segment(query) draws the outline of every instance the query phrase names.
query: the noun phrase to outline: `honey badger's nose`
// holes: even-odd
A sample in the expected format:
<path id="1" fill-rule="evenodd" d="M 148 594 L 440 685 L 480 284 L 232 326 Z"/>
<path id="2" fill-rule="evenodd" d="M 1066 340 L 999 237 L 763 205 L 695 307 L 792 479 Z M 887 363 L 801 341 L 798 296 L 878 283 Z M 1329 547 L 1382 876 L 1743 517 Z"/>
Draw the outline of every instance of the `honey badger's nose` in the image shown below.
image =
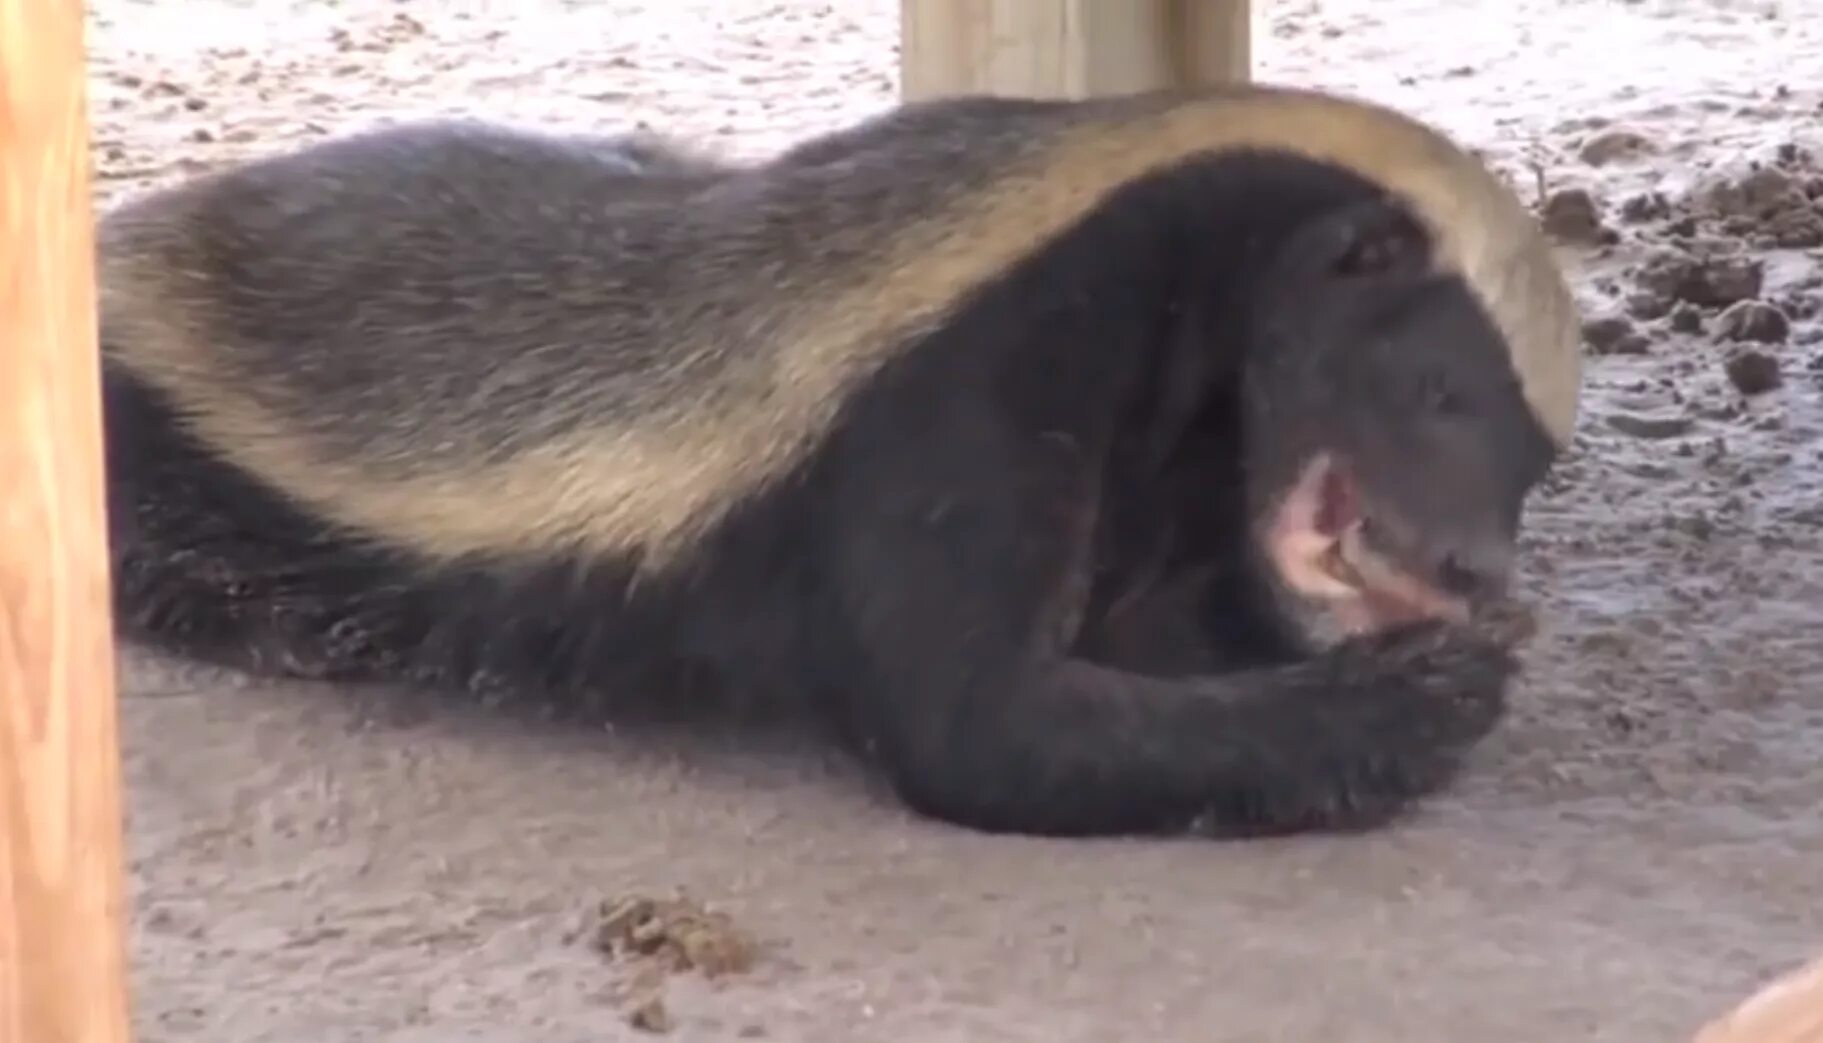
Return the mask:
<path id="1" fill-rule="evenodd" d="M 1501 598 L 1507 591 L 1515 558 L 1514 540 L 1498 526 L 1469 524 L 1415 524 L 1396 512 L 1372 511 L 1360 522 L 1365 545 L 1413 580 L 1447 597 L 1474 604 Z"/>
<path id="2" fill-rule="evenodd" d="M 1432 580 L 1443 593 L 1472 602 L 1494 599 L 1504 595 L 1508 587 L 1515 556 L 1513 541 L 1497 536 L 1471 536 L 1441 540 L 1429 556 Z"/>

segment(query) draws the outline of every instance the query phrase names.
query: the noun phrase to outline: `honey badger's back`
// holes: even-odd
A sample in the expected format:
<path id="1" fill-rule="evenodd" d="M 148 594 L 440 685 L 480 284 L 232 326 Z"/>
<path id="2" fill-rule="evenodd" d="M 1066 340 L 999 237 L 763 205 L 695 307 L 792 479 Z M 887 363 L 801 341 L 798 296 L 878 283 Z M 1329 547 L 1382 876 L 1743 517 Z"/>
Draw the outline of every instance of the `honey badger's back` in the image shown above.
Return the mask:
<path id="1" fill-rule="evenodd" d="M 104 218 L 99 239 L 116 592 L 124 633 L 196 656 L 259 671 L 345 678 L 409 676 L 464 685 L 515 670 L 566 687 L 678 640 L 676 615 L 691 614 L 699 642 L 788 652 L 788 634 L 718 635 L 777 615 L 710 595 L 711 612 L 649 598 L 617 617 L 613 590 L 631 587 L 639 562 L 716 496 L 731 451 L 763 460 L 768 449 L 739 433 L 766 428 L 754 409 L 804 410 L 788 384 L 769 395 L 755 386 L 775 381 L 778 325 L 867 262 L 899 214 L 909 223 L 955 185 L 961 158 L 993 165 L 977 134 L 958 135 L 948 156 L 915 147 L 880 155 L 872 127 L 821 140 L 765 168 L 726 162 L 652 134 L 558 138 L 463 122 L 398 126 L 271 157 L 134 200 Z M 590 589 L 585 648 L 566 617 Z M 615 488 L 636 491 L 616 512 Z"/>
<path id="2" fill-rule="evenodd" d="M 101 230 L 102 334 L 109 364 L 167 394 L 210 449 L 331 518 L 432 557 L 580 545 L 598 551 L 654 552 L 716 496 L 731 451 L 765 460 L 769 412 L 814 412 L 781 372 L 779 330 L 857 272 L 871 271 L 882 243 L 998 162 L 994 138 L 970 132 L 917 144 L 869 127 L 767 166 L 711 168 L 642 142 L 631 157 L 643 172 L 630 177 L 624 139 L 551 138 L 469 123 L 392 127 L 273 157 L 134 201 L 107 217 Z"/>

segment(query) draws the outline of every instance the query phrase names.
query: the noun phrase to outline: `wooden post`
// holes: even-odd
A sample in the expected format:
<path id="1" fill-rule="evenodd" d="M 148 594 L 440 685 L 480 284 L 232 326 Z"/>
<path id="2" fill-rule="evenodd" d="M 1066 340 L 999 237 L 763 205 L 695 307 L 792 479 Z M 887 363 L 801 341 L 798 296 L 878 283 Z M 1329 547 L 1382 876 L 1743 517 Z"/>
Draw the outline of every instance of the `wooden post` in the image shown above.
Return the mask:
<path id="1" fill-rule="evenodd" d="M 83 12 L 81 0 L 0 0 L 0 1043 L 124 1043 L 130 1035 L 124 964 L 122 837 L 113 646 L 105 528 Z"/>
<path id="2" fill-rule="evenodd" d="M 1251 0 L 901 0 L 901 96 L 908 100 L 955 93 L 986 93 L 1038 97 L 1082 97 L 1170 87 L 1246 81 L 1251 75 Z"/>

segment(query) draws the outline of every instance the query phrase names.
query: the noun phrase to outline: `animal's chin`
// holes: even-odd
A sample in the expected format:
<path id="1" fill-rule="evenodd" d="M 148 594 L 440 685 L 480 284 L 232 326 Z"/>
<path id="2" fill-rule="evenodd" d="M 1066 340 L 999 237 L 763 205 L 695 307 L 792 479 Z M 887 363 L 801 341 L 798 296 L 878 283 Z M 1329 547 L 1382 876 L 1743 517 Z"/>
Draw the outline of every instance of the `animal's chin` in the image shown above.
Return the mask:
<path id="1" fill-rule="evenodd" d="M 1280 580 L 1324 629 L 1339 637 L 1366 634 L 1408 624 L 1434 620 L 1461 621 L 1468 619 L 1471 607 L 1464 600 L 1439 591 L 1374 548 L 1366 537 L 1366 521 L 1359 510 L 1360 498 L 1344 468 L 1328 456 L 1314 458 L 1279 507 L 1267 534 L 1268 557 Z"/>

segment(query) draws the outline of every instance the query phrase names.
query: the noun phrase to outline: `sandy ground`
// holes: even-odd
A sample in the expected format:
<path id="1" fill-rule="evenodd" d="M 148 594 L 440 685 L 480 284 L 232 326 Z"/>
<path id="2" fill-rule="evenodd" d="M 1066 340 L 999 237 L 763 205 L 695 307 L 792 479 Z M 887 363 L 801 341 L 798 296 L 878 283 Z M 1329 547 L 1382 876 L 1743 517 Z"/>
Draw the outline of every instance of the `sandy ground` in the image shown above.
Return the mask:
<path id="1" fill-rule="evenodd" d="M 1044 841 L 980 836 L 910 818 L 830 750 L 780 736 L 574 734 L 456 713 L 402 714 L 371 693 L 261 687 L 128 653 L 124 698 L 138 1023 L 142 1041 L 489 1040 L 560 1043 L 636 1038 L 870 1041 L 1336 1040 L 1681 1041 L 1772 973 L 1823 947 L 1823 461 L 1822 172 L 1823 20 L 1817 1 L 1274 0 L 1261 16 L 1260 75 L 1354 91 L 1409 108 L 1483 148 L 1543 201 L 1570 246 L 1591 320 L 1590 392 L 1574 459 L 1533 510 L 1529 578 L 1546 618 L 1514 716 L 1455 791 L 1400 828 L 1368 837 L 1239 844 Z M 290 142 L 433 110 L 599 129 L 646 121 L 755 154 L 881 108 L 895 89 L 896 4 L 676 0 L 571 4 L 93 0 L 95 109 L 104 196 Z M 589 942 L 599 903 L 680 889 L 731 916 L 759 950 L 742 974 L 679 973 L 658 984 Z"/>

